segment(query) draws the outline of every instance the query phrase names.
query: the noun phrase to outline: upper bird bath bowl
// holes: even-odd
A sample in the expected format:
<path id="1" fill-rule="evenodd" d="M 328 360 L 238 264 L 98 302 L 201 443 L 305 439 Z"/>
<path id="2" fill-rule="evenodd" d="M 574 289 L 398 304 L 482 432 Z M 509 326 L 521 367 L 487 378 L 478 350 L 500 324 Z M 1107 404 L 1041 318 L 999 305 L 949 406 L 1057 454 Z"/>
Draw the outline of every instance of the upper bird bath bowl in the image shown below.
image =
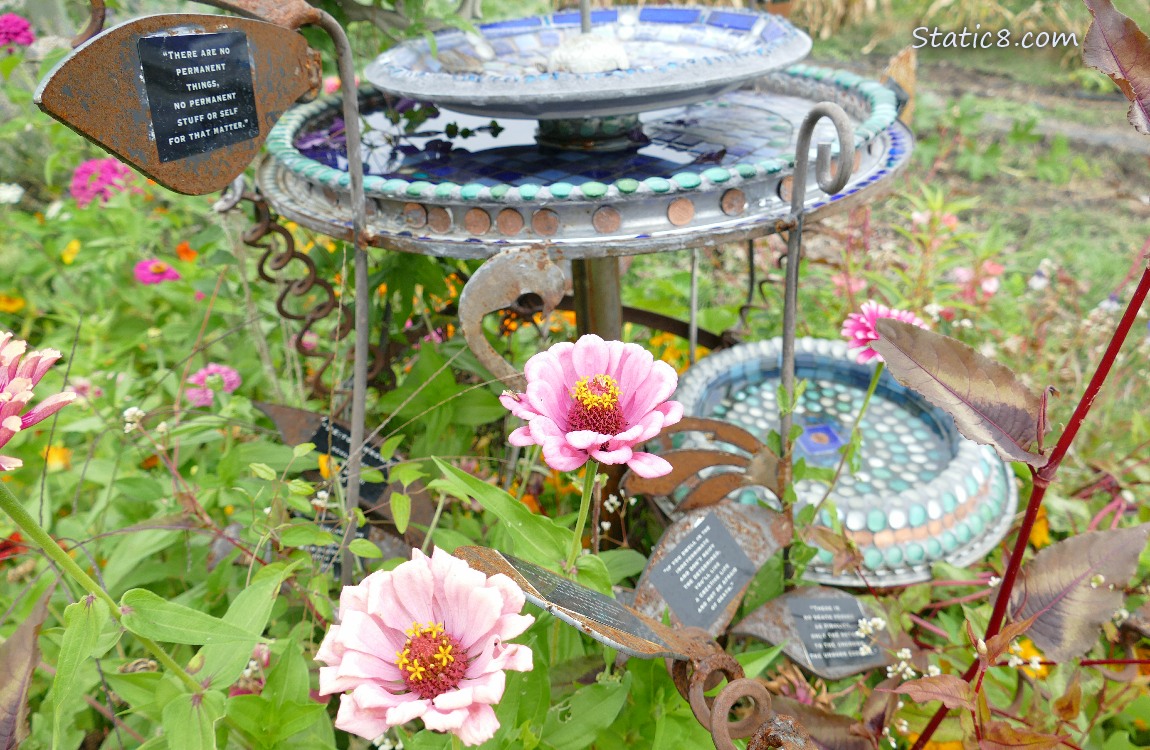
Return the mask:
<path id="1" fill-rule="evenodd" d="M 975 444 L 959 435 L 951 417 L 884 372 L 862 422 L 861 466 L 854 474 L 845 468 L 830 496 L 842 527 L 859 548 L 866 581 L 877 586 L 910 584 L 930 580 L 932 563 L 941 560 L 962 567 L 979 560 L 1006 535 L 1017 504 L 1017 491 L 1010 468 L 988 447 Z M 822 467 L 836 467 L 868 388 L 875 364 L 858 364 L 845 342 L 810 339 L 796 340 L 796 377 L 808 382 L 796 408 L 794 424 L 803 428 L 795 444 L 795 458 Z M 725 420 L 764 440 L 769 430 L 778 428 L 777 392 L 781 360 L 780 339 L 737 345 L 701 360 L 682 377 L 676 395 L 688 415 Z M 832 553 L 822 549 L 806 570 L 806 578 L 828 584 L 863 586 L 863 580 L 853 572 L 834 573 Z M 795 485 L 800 506 L 819 502 L 827 490 L 824 483 L 804 479 Z M 741 490 L 742 501 L 778 503 L 768 489 L 755 487 Z M 832 520 L 824 507 L 814 522 L 830 527 Z M 739 452 L 736 447 L 723 444 L 721 449 Z M 697 439 L 689 447 L 707 447 Z"/>
<path id="2" fill-rule="evenodd" d="M 756 78 L 803 59 L 812 47 L 809 37 L 778 15 L 731 9 L 681 7 L 623 7 L 591 12 L 591 34 L 600 42 L 617 47 L 627 63 L 625 68 L 589 73 L 555 70 L 554 53 L 582 33 L 577 10 L 481 25 L 478 34 L 452 30 L 435 36 L 434 51 L 427 40 L 413 40 L 386 52 L 367 67 L 366 78 L 381 91 L 484 117 L 539 120 L 539 142 L 550 146 L 580 150 L 624 149 L 639 136 L 639 113 L 681 106 L 715 98 Z"/>

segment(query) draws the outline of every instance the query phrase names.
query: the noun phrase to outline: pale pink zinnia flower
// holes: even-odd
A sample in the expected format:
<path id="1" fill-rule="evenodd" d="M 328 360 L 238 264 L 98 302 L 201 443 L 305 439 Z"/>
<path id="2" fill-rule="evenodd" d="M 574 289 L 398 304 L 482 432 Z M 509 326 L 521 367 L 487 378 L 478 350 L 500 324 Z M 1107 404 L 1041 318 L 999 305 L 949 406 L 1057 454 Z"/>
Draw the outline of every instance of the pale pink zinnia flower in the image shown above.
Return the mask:
<path id="1" fill-rule="evenodd" d="M 14 13 L 7 13 L 0 16 L 0 49 L 11 55 L 15 50 L 15 46 L 30 46 L 35 40 L 31 25 L 28 20 Z"/>
<path id="2" fill-rule="evenodd" d="M 860 313 L 850 313 L 842 327 L 841 334 L 849 340 L 848 348 L 863 348 L 858 354 L 856 360 L 860 364 L 874 358 L 882 361 L 881 356 L 870 347 L 870 343 L 880 338 L 875 328 L 876 321 L 881 318 L 890 318 L 926 329 L 928 325 L 912 312 L 893 309 L 869 300 L 861 306 Z"/>
<path id="3" fill-rule="evenodd" d="M 605 340 L 595 335 L 584 335 L 576 343 L 561 342 L 530 358 L 523 369 L 527 382 L 526 393 L 504 392 L 499 401 L 528 424 L 510 433 L 509 442 L 515 446 L 542 445 L 544 461 L 554 470 L 569 471 L 579 468 L 591 458 L 605 464 L 624 464 L 641 477 L 661 477 L 673 469 L 665 459 L 650 453 L 634 451 L 634 447 L 654 438 L 664 427 L 677 423 L 684 413 L 681 403 L 668 400 L 677 386 L 677 373 L 669 364 L 658 360 L 637 344 Z"/>
<path id="4" fill-rule="evenodd" d="M 524 632 L 535 618 L 519 614 L 525 600 L 523 593 L 508 577 L 500 574 L 489 577 L 437 547 L 430 558 L 413 548 L 412 559 L 391 570 L 372 573 L 359 585 L 342 589 L 338 624 L 331 626 L 315 658 L 325 665 L 319 672 L 320 694 L 342 693 L 335 727 L 367 739 L 376 738 L 392 727 L 420 718 L 428 729 L 456 734 L 466 746 L 477 745 L 489 740 L 500 726 L 492 708 L 502 697 L 505 685 L 504 670 L 531 671 L 533 654 L 527 646 L 504 643 Z"/>
<path id="5" fill-rule="evenodd" d="M 203 407 L 210 406 L 214 399 L 214 389 L 208 385 L 222 388 L 224 392 L 229 393 L 234 392 L 242 383 L 242 378 L 236 370 L 228 366 L 211 363 L 198 371 L 188 378 L 188 382 L 201 387 L 187 389 L 185 395 L 194 406 Z M 216 379 L 211 383 L 207 382 L 212 378 Z"/>
<path id="6" fill-rule="evenodd" d="M 169 264 L 154 258 L 139 261 L 134 268 L 134 276 L 139 283 L 149 285 L 162 283 L 166 281 L 179 280 L 182 276 Z"/>
<path id="7" fill-rule="evenodd" d="M 11 332 L 0 332 L 0 448 L 4 445 L 18 432 L 42 421 L 76 399 L 76 392 L 65 392 L 51 395 L 21 417 L 20 413 L 33 397 L 33 390 L 47 371 L 62 355 L 58 350 L 50 349 L 26 353 L 27 345 L 25 341 L 16 339 Z M 24 464 L 20 459 L 0 455 L 0 471 L 17 469 Z"/>
<path id="8" fill-rule="evenodd" d="M 71 195 L 75 198 L 79 207 L 83 208 L 98 197 L 103 204 L 113 195 L 127 188 L 129 183 L 133 178 L 133 173 L 130 168 L 112 157 L 87 160 L 77 167 L 73 175 L 70 186 Z"/>

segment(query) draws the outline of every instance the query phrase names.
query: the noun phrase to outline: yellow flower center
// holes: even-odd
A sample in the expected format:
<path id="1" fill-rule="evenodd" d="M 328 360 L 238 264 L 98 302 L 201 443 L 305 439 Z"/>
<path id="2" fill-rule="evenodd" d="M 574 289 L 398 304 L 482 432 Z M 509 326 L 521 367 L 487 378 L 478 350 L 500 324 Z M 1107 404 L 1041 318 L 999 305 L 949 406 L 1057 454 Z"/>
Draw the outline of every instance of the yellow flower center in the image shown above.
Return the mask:
<path id="1" fill-rule="evenodd" d="M 150 264 L 149 269 L 152 273 L 157 274 L 165 273 L 168 269 L 168 265 L 163 262 L 158 261 Z"/>
<path id="2" fill-rule="evenodd" d="M 435 623 L 421 624 L 417 622 L 404 632 L 408 637 L 402 650 L 396 652 L 396 664 L 408 689 L 426 699 L 431 699 L 443 693 L 456 688 L 465 675 L 467 667 L 467 659 L 458 640 L 444 630 L 442 625 Z"/>
<path id="3" fill-rule="evenodd" d="M 573 403 L 568 414 L 568 427 L 570 431 L 590 430 L 605 435 L 616 435 L 626 430 L 626 421 L 619 405 L 621 391 L 616 380 L 605 374 L 582 377 L 575 385 L 571 392 Z"/>

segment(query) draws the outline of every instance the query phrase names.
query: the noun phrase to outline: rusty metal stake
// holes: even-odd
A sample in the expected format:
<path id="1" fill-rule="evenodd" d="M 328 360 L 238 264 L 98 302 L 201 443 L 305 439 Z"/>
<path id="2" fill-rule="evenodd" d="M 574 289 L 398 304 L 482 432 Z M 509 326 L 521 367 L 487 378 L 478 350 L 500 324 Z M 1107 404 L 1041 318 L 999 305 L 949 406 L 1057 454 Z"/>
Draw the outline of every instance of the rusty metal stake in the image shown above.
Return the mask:
<path id="1" fill-rule="evenodd" d="M 355 84 L 354 60 L 348 38 L 342 26 L 327 12 L 319 11 L 318 26 L 328 33 L 335 46 L 341 83 L 347 154 L 353 212 L 353 240 L 355 259 L 355 333 L 351 427 L 351 454 L 349 460 L 344 512 L 347 525 L 341 541 L 341 581 L 344 586 L 352 584 L 353 560 L 349 548 L 355 529 L 352 513 L 359 503 L 359 489 L 365 429 L 367 373 L 370 355 L 370 291 L 368 281 L 368 262 L 366 246 L 366 205 L 359 119 L 358 90 Z"/>
<path id="2" fill-rule="evenodd" d="M 790 432 L 793 419 L 789 410 L 794 397 L 794 347 L 797 312 L 797 293 L 810 147 L 814 129 L 820 118 L 827 117 L 834 123 L 839 143 L 839 154 L 833 172 L 831 168 L 831 145 L 825 142 L 818 144 L 816 163 L 816 178 L 819 188 L 831 196 L 845 187 L 853 167 L 854 153 L 854 133 L 847 114 L 836 103 L 824 102 L 814 106 L 804 120 L 799 130 L 793 175 L 790 219 L 793 225 L 788 234 L 787 266 L 785 279 L 781 381 L 786 394 L 786 404 L 780 404 L 780 432 L 782 455 L 778 470 L 779 476 L 778 486 L 784 488 L 790 484 L 792 463 Z"/>

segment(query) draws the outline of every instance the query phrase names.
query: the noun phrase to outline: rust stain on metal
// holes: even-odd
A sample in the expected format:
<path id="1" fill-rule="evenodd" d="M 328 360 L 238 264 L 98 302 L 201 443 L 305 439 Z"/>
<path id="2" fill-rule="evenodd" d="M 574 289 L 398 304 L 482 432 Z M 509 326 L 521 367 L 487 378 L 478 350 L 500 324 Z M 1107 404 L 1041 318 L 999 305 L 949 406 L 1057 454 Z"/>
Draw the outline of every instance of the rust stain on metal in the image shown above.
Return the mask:
<path id="1" fill-rule="evenodd" d="M 714 514 L 727 530 L 757 570 L 775 553 L 791 542 L 793 535 L 793 526 L 790 517 L 759 506 L 743 505 L 724 500 L 716 505 L 685 513 L 682 518 L 668 528 L 652 553 L 636 589 L 634 608 L 652 618 L 661 619 L 665 610 L 669 613 L 673 625 L 681 628 L 682 622 L 670 608 L 650 579 L 652 573 L 667 556 L 673 553 L 678 544 L 694 530 L 696 522 L 708 514 Z M 746 585 L 731 598 L 725 608 L 706 629 L 713 637 L 723 633 L 733 618 L 746 590 Z"/>
<path id="2" fill-rule="evenodd" d="M 460 294 L 459 305 L 460 327 L 469 346 L 483 365 L 509 388 L 521 391 L 527 387 L 522 374 L 508 363 L 489 343 L 483 331 L 482 321 L 486 314 L 511 307 L 525 294 L 534 293 L 542 299 L 544 315 L 558 306 L 566 291 L 566 279 L 560 267 L 551 262 L 546 250 L 538 248 L 504 250 L 488 260 L 471 276 Z"/>
<path id="3" fill-rule="evenodd" d="M 536 211 L 533 215 L 531 221 L 533 230 L 541 236 L 549 237 L 557 233 L 560 225 L 560 221 L 557 213 L 549 209 L 544 208 Z"/>
<path id="4" fill-rule="evenodd" d="M 710 729 L 717 748 L 724 750 L 733 750 L 732 738 L 739 739 L 752 736 L 760 726 L 774 717 L 771 695 L 762 682 L 741 677 L 730 679 L 728 685 L 715 697 L 711 706 Z M 736 703 L 741 702 L 745 703 L 750 702 L 755 708 L 738 720 L 730 721 L 730 714 Z"/>
<path id="5" fill-rule="evenodd" d="M 486 211 L 480 208 L 471 208 L 466 212 L 463 223 L 466 230 L 474 235 L 481 235 L 486 233 L 491 229 L 492 223 L 490 214 Z"/>
<path id="6" fill-rule="evenodd" d="M 680 197 L 671 202 L 667 209 L 667 217 L 671 224 L 675 226 L 683 226 L 687 224 L 694 218 L 695 212 L 695 207 L 691 199 L 684 197 Z"/>
<path id="7" fill-rule="evenodd" d="M 427 219 L 427 225 L 434 231 L 438 233 L 446 233 L 452 228 L 452 220 L 450 212 L 445 208 L 438 206 L 434 206 L 428 210 Z"/>
<path id="8" fill-rule="evenodd" d="M 789 175 L 780 181 L 778 191 L 779 198 L 787 203 L 791 202 L 793 189 L 793 175 Z"/>
<path id="9" fill-rule="evenodd" d="M 664 450 L 660 453 L 673 467 L 670 474 L 648 480 L 628 471 L 620 484 L 627 493 L 672 497 L 679 486 L 687 489 L 679 501 L 676 511 L 686 511 L 711 506 L 721 501 L 731 493 L 749 485 L 763 485 L 779 496 L 770 467 L 775 457 L 764 444 L 748 432 L 732 424 L 717 420 L 701 418 L 685 418 L 677 424 L 665 430 L 658 439 Z M 730 452 L 712 449 L 670 449 L 670 436 L 675 433 L 692 431 L 705 432 L 711 439 L 730 443 L 751 454 L 751 459 Z M 732 467 L 729 471 L 709 473 L 704 478 L 704 470 L 719 466 Z"/>
<path id="10" fill-rule="evenodd" d="M 319 25 L 321 17 L 321 11 L 304 0 L 199 0 L 200 2 L 248 17 L 265 21 L 291 29 L 296 29 L 305 25 Z"/>
<path id="11" fill-rule="evenodd" d="M 503 208 L 496 217 L 496 225 L 499 232 L 506 236 L 511 236 L 516 235 L 525 227 L 525 221 L 522 214 L 518 210 L 511 208 Z"/>
<path id="12" fill-rule="evenodd" d="M 737 216 L 743 213 L 747 207 L 747 203 L 745 194 L 742 190 L 735 188 L 731 188 L 724 192 L 720 200 L 720 207 L 724 214 L 731 216 Z"/>
<path id="13" fill-rule="evenodd" d="M 140 18 L 115 27 L 89 40 L 60 63 L 41 84 L 34 99 L 43 111 L 131 165 L 160 184 L 181 193 L 197 195 L 222 190 L 251 163 L 277 119 L 298 100 L 312 92 L 322 73 L 319 53 L 309 47 L 301 35 L 280 25 L 244 18 L 191 14 L 173 14 Z M 208 151 L 161 162 L 155 136 L 138 47 L 140 38 L 161 35 L 192 35 L 242 31 L 248 44 L 258 135 Z"/>
<path id="14" fill-rule="evenodd" d="M 612 233 L 618 231 L 621 226 L 622 220 L 620 212 L 615 208 L 608 206 L 603 206 L 596 210 L 592 217 L 592 223 L 595 229 L 600 233 Z"/>
<path id="15" fill-rule="evenodd" d="M 774 718 L 758 729 L 748 743 L 747 750 L 768 750 L 772 748 L 780 750 L 819 750 L 819 746 L 815 744 L 802 725 L 795 719 L 788 715 L 776 714 Z"/>
<path id="16" fill-rule="evenodd" d="M 404 538 L 410 545 L 422 545 L 424 533 L 419 527 L 427 527 L 433 518 L 435 505 L 422 482 L 416 481 L 404 488 L 402 484 L 393 481 L 385 487 L 378 503 L 373 505 L 364 499 L 360 504 L 368 518 L 376 517 L 392 525 L 388 499 L 393 492 L 405 492 L 411 498 L 411 509 L 410 522 Z M 286 444 L 294 446 L 306 442 L 313 442 L 325 423 L 324 415 L 292 407 L 253 401 L 255 406 L 268 416 L 276 426 Z M 333 430 L 350 434 L 350 427 L 339 422 L 327 420 Z M 370 447 L 381 448 L 382 440 L 376 438 L 367 441 Z M 314 472 L 314 481 L 323 481 L 318 472 Z M 395 455 L 396 462 L 404 460 L 401 456 Z M 323 447 L 317 444 L 317 450 L 323 451 Z"/>
<path id="17" fill-rule="evenodd" d="M 428 210 L 422 205 L 418 203 L 410 202 L 403 205 L 403 216 L 406 225 L 413 228 L 422 228 L 428 223 Z"/>

